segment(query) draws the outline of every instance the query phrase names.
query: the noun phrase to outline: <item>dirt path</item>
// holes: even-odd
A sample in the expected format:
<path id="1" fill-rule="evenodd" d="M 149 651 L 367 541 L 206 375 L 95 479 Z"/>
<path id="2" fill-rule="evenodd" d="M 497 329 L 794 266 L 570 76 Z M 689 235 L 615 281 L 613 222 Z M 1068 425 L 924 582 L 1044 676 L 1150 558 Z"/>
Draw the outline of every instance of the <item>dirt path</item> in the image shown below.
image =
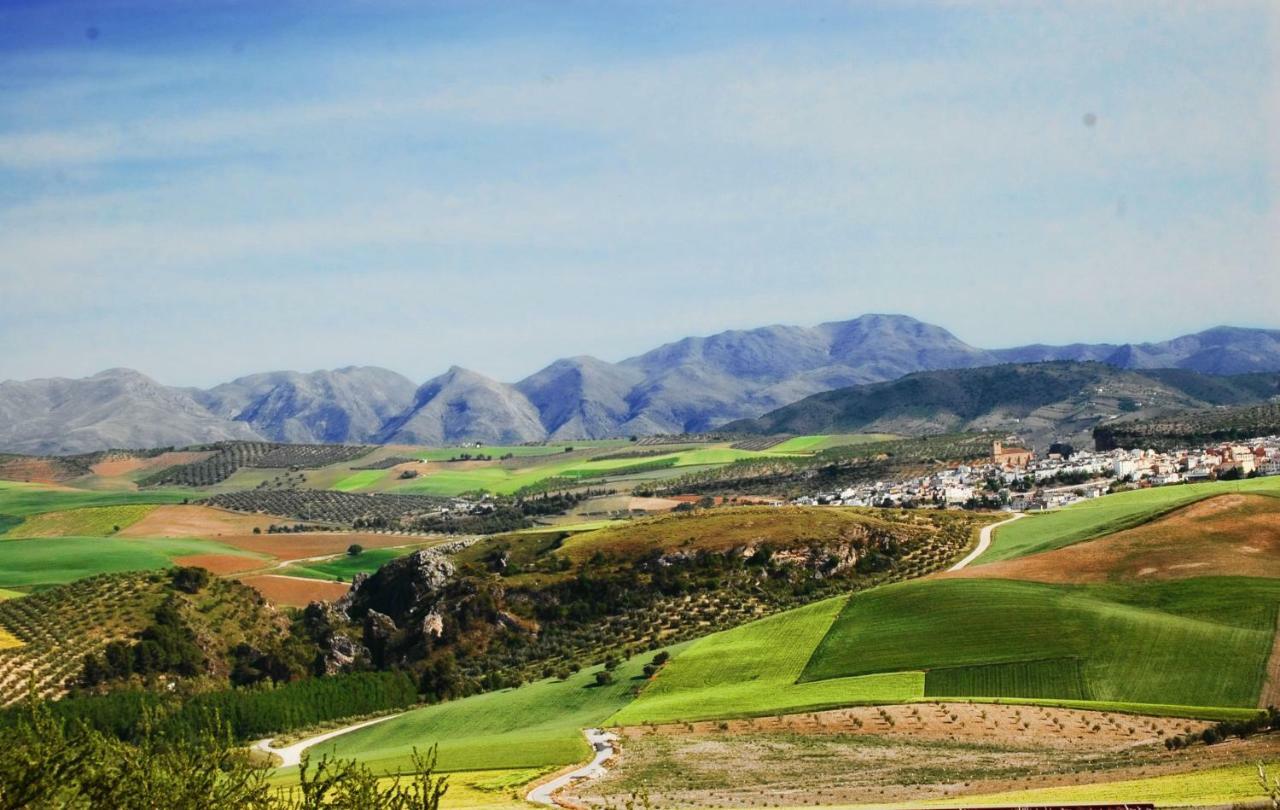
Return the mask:
<path id="1" fill-rule="evenodd" d="M 280 767 L 296 766 L 300 764 L 302 754 L 306 749 L 323 742 L 359 729 L 376 724 L 401 716 L 403 712 L 364 721 L 311 737 L 288 746 L 278 748 L 271 745 L 272 738 L 260 740 L 252 746 L 254 750 L 278 756 L 281 760 Z"/>
<path id="2" fill-rule="evenodd" d="M 590 763 L 548 781 L 537 786 L 526 795 L 526 801 L 547 806 L 555 806 L 559 803 L 552 795 L 570 784 L 584 780 L 600 778 L 607 772 L 603 764 L 615 755 L 615 749 L 613 743 L 618 737 L 614 734 L 597 729 L 588 729 L 584 732 L 589 744 L 593 747 L 595 754 Z"/>
<path id="3" fill-rule="evenodd" d="M 1280 706 L 1280 614 L 1278 614 L 1276 634 L 1273 639 L 1273 646 L 1267 666 L 1265 682 L 1257 706 L 1264 709 L 1273 706 Z"/>
<path id="4" fill-rule="evenodd" d="M 994 529 L 1020 519 L 1026 515 L 1022 513 L 1017 513 L 1007 520 L 986 526 L 981 529 L 977 547 L 968 555 L 948 570 L 952 572 L 961 570 L 965 568 L 983 554 L 990 547 Z"/>

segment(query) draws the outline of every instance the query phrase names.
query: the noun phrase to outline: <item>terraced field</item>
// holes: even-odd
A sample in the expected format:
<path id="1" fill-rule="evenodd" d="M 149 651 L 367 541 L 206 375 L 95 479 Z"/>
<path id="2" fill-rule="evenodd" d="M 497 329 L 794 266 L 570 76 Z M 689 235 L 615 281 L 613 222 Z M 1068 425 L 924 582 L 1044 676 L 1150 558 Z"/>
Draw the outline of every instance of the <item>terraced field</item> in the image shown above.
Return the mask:
<path id="1" fill-rule="evenodd" d="M 1033 515 L 997 530 L 992 547 L 978 562 L 982 565 L 1056 549 L 1130 528 L 1154 519 L 1172 510 L 1209 497 L 1234 493 L 1250 493 L 1280 497 L 1280 476 L 1255 479 L 1169 486 L 1118 493 L 1094 500 L 1085 501 L 1055 512 Z"/>

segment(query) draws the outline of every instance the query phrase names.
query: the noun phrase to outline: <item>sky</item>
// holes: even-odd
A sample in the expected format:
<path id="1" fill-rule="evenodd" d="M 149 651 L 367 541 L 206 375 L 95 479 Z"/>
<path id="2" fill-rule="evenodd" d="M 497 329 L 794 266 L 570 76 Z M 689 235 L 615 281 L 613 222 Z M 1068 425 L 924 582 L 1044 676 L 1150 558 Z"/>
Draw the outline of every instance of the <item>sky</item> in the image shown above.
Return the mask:
<path id="1" fill-rule="evenodd" d="M 9 1 L 0 2 L 0 379 L 87 375 L 108 367 L 131 366 L 170 384 L 206 386 L 251 372 L 380 364 L 421 381 L 456 364 L 513 382 L 559 357 L 585 354 L 616 361 L 684 336 L 779 323 L 809 325 L 871 312 L 901 312 L 945 327 L 973 345 L 1160 340 L 1219 324 L 1280 328 L 1280 5 L 1269 2 L 859 2 L 657 1 L 255 2 Z"/>

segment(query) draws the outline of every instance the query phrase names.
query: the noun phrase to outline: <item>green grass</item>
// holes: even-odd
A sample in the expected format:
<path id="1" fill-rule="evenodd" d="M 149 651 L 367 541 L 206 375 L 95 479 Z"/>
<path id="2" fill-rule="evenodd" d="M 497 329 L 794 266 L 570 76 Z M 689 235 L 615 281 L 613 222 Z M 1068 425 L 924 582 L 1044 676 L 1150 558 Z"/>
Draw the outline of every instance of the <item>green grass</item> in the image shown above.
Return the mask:
<path id="1" fill-rule="evenodd" d="M 139 521 L 156 508 L 155 504 L 122 504 L 113 506 L 97 506 L 34 514 L 23 519 L 22 523 L 9 529 L 7 536 L 12 537 L 50 537 L 73 536 L 100 537 L 108 536 Z"/>
<path id="2" fill-rule="evenodd" d="M 1149 521 L 1180 507 L 1212 496 L 1238 492 L 1280 496 L 1280 476 L 1230 482 L 1217 482 L 1159 487 L 1118 493 L 1079 503 L 1055 512 L 1032 515 L 996 530 L 992 546 L 978 561 L 980 565 L 1056 549 L 1130 528 Z"/>
<path id="3" fill-rule="evenodd" d="M 636 700 L 611 718 L 610 725 L 636 725 L 647 722 L 665 722 L 762 715 L 833 707 L 863 702 L 900 702 L 923 696 L 924 674 L 912 672 L 796 684 L 814 647 L 822 640 L 847 598 L 842 595 L 699 639 L 673 658 Z"/>
<path id="4" fill-rule="evenodd" d="M 406 453 L 405 456 L 426 461 L 447 461 L 465 454 L 492 456 L 495 460 L 504 455 L 510 455 L 516 458 L 523 458 L 565 454 L 568 447 L 577 450 L 592 448 L 597 449 L 615 448 L 629 444 L 628 440 L 592 440 L 578 442 L 542 445 L 534 445 L 463 447 L 432 448 Z"/>
<path id="5" fill-rule="evenodd" d="M 251 557 L 259 556 L 213 541 L 197 539 L 133 539 L 114 537 L 62 537 L 0 540 L 0 587 L 17 587 L 66 583 L 96 574 L 160 569 L 172 565 L 172 558 L 200 554 L 220 554 Z"/>
<path id="6" fill-rule="evenodd" d="M 26 596 L 25 592 L 1 588 L 0 589 L 0 601 Z"/>
<path id="7" fill-rule="evenodd" d="M 515 689 L 483 694 L 411 711 L 404 716 L 347 734 L 311 749 L 313 757 L 328 752 L 340 757 L 356 758 L 375 769 L 391 771 L 407 767 L 414 745 L 424 751 L 435 742 L 439 744 L 439 767 L 445 771 L 548 767 L 575 763 L 589 759 L 589 750 L 581 730 L 600 724 L 631 700 L 632 692 L 640 683 L 641 669 L 654 655 L 649 652 L 620 664 L 616 671 L 614 684 L 596 687 L 594 677 L 600 666 L 581 671 L 565 681 L 544 680 Z"/>
<path id="8" fill-rule="evenodd" d="M 1072 700 L 1086 700 L 1090 698 L 1078 658 L 1025 661 L 932 669 L 925 673 L 925 696 L 932 697 L 976 696 L 997 696 L 1034 698 L 1049 695 Z"/>
<path id="9" fill-rule="evenodd" d="M 771 451 L 755 452 L 722 447 L 706 447 L 675 451 L 658 455 L 596 460 L 563 453 L 563 446 L 559 446 L 559 453 L 544 452 L 558 448 L 533 447 L 519 448 L 525 451 L 544 451 L 517 454 L 522 457 L 563 455 L 567 457 L 524 466 L 493 462 L 487 466 L 465 469 L 447 469 L 431 471 L 391 487 L 391 491 L 452 497 L 465 492 L 484 490 L 499 495 L 511 495 L 527 487 L 534 487 L 551 478 L 586 479 L 620 476 L 667 476 L 699 467 L 719 466 L 743 459 L 760 458 L 780 455 Z M 418 455 L 434 460 L 446 459 L 460 452 L 486 453 L 495 457 L 518 448 L 495 447 L 468 450 L 426 451 Z"/>
<path id="10" fill-rule="evenodd" d="M 413 548 L 397 548 L 367 549 L 357 556 L 343 555 L 320 561 L 310 561 L 287 567 L 279 572 L 285 575 L 306 577 L 331 581 L 337 580 L 348 581 L 357 573 L 372 573 L 386 563 L 399 557 L 412 553 Z"/>
<path id="11" fill-rule="evenodd" d="M 895 671 L 975 666 L 1033 660 L 1078 658 L 1088 695 L 1099 701 L 1217 707 L 1253 707 L 1259 697 L 1271 648 L 1280 596 L 1280 581 L 1222 577 L 1130 585 L 1064 586 L 1001 580 L 949 580 L 915 581 L 871 590 L 852 597 L 814 653 L 802 676 L 809 681 Z M 1068 684 L 1047 682 L 1043 687 L 1063 692 L 1010 696 L 1072 699 Z"/>
<path id="12" fill-rule="evenodd" d="M 810 454 L 834 447 L 850 446 L 869 443 L 893 440 L 898 437 L 891 434 L 831 434 L 827 435 L 811 435 L 794 437 L 770 448 L 768 452 L 775 453 L 798 454 Z"/>
<path id="13" fill-rule="evenodd" d="M 361 470 L 344 477 L 331 487 L 336 491 L 349 492 L 363 489 L 375 485 L 385 478 L 389 471 L 385 469 L 377 470 Z"/>
<path id="14" fill-rule="evenodd" d="M 158 504 L 177 503 L 192 496 L 190 491 L 183 492 L 170 490 L 124 491 L 99 491 L 67 489 L 37 484 L 0 481 L 0 527 L 15 525 L 12 520 L 42 513 L 92 507 L 102 507 L 129 504 Z"/>

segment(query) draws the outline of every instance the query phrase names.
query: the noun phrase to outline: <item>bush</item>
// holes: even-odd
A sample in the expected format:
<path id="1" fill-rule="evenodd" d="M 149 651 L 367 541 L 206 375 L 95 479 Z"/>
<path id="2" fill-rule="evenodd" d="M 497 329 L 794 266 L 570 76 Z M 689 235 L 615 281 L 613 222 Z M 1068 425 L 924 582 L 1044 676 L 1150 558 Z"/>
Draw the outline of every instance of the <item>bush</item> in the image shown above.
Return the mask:
<path id="1" fill-rule="evenodd" d="M 177 589 L 190 594 L 195 594 L 207 586 L 210 580 L 210 572 L 205 568 L 184 566 L 174 569 L 172 576 L 172 584 Z"/>
<path id="2" fill-rule="evenodd" d="M 604 671 L 597 672 L 595 676 L 595 681 L 598 686 L 605 686 L 614 683 L 614 677 L 612 673 L 606 670 Z"/>
<path id="3" fill-rule="evenodd" d="M 351 544 L 347 550 L 347 554 L 354 557 L 360 555 L 364 550 L 362 545 L 358 544 Z"/>

